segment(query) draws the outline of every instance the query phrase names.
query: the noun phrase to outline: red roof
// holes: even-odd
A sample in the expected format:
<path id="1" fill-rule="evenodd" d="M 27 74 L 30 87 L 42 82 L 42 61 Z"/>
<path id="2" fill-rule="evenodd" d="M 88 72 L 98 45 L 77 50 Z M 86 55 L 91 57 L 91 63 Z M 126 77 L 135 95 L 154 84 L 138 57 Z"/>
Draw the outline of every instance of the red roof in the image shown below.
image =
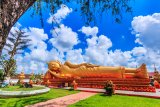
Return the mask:
<path id="1" fill-rule="evenodd" d="M 11 79 L 19 79 L 19 74 L 16 75 L 11 77 Z M 31 74 L 25 74 L 25 78 L 23 79 L 29 79 Z"/>
<path id="2" fill-rule="evenodd" d="M 154 72 L 148 72 L 149 76 L 154 76 Z"/>
<path id="3" fill-rule="evenodd" d="M 149 76 L 154 76 L 154 72 L 148 72 Z M 160 73 L 160 72 L 159 71 L 159 73 Z"/>

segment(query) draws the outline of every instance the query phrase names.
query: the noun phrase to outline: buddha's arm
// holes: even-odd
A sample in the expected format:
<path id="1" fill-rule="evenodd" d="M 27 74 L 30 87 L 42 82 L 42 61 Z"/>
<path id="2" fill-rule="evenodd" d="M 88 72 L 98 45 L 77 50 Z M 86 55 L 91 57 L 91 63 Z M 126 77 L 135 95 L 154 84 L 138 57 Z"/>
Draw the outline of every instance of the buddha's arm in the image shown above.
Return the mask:
<path id="1" fill-rule="evenodd" d="M 72 77 L 72 75 L 70 74 L 62 74 L 54 72 L 55 71 L 48 70 L 48 72 L 50 72 L 54 77 L 61 78 Z"/>
<path id="2" fill-rule="evenodd" d="M 49 72 L 54 76 L 58 78 L 61 78 L 60 74 L 57 74 L 57 73 L 50 70 L 47 71 Z"/>
<path id="3" fill-rule="evenodd" d="M 69 67 L 70 68 L 77 68 L 81 66 L 81 64 L 73 64 L 68 61 L 67 61 L 63 64 Z"/>
<path id="4" fill-rule="evenodd" d="M 98 65 L 95 65 L 87 63 L 77 64 L 73 64 L 68 61 L 67 61 L 63 64 L 69 67 L 70 68 L 78 68 L 82 66 L 89 67 L 98 67 Z"/>

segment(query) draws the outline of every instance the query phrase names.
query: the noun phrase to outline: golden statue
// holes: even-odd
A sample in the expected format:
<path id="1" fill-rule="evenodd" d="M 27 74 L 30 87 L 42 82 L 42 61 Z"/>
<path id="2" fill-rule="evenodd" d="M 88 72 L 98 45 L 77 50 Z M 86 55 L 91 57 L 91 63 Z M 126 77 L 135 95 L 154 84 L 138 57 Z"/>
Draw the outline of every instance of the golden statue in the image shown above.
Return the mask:
<path id="1" fill-rule="evenodd" d="M 74 78 L 91 77 L 100 77 L 117 78 L 149 78 L 145 63 L 144 65 L 143 63 L 139 68 L 127 68 L 120 66 L 121 67 L 116 67 L 100 66 L 87 63 L 77 64 L 73 64 L 68 61 L 67 61 L 63 64 L 62 64 L 58 61 L 50 61 L 48 64 L 48 70 L 45 76 L 45 78 Z"/>
<path id="2" fill-rule="evenodd" d="M 25 75 L 23 71 L 19 74 L 18 78 L 19 76 L 19 79 L 20 83 L 24 83 L 24 81 Z"/>

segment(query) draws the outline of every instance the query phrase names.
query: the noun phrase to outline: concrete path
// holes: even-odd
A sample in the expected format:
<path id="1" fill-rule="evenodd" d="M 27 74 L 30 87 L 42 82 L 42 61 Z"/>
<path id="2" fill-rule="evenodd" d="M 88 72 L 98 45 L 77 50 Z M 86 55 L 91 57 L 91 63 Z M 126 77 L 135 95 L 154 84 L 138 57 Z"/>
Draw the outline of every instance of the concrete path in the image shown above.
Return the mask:
<path id="1" fill-rule="evenodd" d="M 160 100 L 160 89 L 156 89 L 156 92 L 138 92 L 130 91 L 116 90 L 115 93 L 125 95 L 130 95 L 137 96 L 141 96 L 153 98 L 159 98 Z"/>
<path id="2" fill-rule="evenodd" d="M 137 96 L 141 96 L 155 98 L 159 98 L 160 100 L 160 89 L 156 89 L 156 92 L 143 92 L 131 91 L 119 90 L 115 90 L 116 95 L 117 94 L 126 95 Z M 77 90 L 88 92 L 105 92 L 105 90 L 103 89 L 87 88 L 82 88 L 78 87 Z M 70 88 L 66 88 L 64 89 L 68 89 Z"/>
<path id="3" fill-rule="evenodd" d="M 33 105 L 27 106 L 25 107 L 67 107 L 67 106 L 75 103 L 79 101 L 87 98 L 96 94 L 97 93 L 84 92 L 80 92 L 78 93 L 62 97 L 57 98 L 55 99 L 49 100 L 45 102 L 41 102 Z"/>

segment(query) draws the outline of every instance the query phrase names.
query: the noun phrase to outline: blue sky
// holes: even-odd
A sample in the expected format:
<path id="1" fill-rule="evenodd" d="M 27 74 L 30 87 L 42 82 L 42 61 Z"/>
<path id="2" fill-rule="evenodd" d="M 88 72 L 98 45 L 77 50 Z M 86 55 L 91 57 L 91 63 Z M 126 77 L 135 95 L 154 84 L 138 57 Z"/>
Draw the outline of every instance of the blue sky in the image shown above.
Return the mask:
<path id="1" fill-rule="evenodd" d="M 19 72 L 24 68 L 28 73 L 33 71 L 37 73 L 47 71 L 47 66 L 46 62 L 50 60 L 60 60 L 63 64 L 67 59 L 73 63 L 80 63 L 85 62 L 92 63 L 100 65 L 113 66 L 119 66 L 134 67 L 139 66 L 143 63 L 146 63 L 149 71 L 153 71 L 153 63 L 160 69 L 160 42 L 159 44 L 160 36 L 160 0 L 151 1 L 153 0 L 136 0 L 129 3 L 133 10 L 132 14 L 124 12 L 122 14 L 123 17 L 120 24 L 115 22 L 112 15 L 110 13 L 103 13 L 102 17 L 97 15 L 96 18 L 97 23 L 95 26 L 92 22 L 90 25 L 86 25 L 83 19 L 80 15 L 80 11 L 74 11 L 74 8 L 79 6 L 73 3 L 65 4 L 61 5 L 54 14 L 51 15 L 49 9 L 44 10 L 42 11 L 44 20 L 44 28 L 41 27 L 40 19 L 38 15 L 34 15 L 33 19 L 30 15 L 32 14 L 32 8 L 27 11 L 18 21 L 12 29 L 13 33 L 15 29 L 23 28 L 32 40 L 32 46 L 25 50 L 23 55 L 17 55 L 16 58 L 18 67 L 17 70 Z M 54 26 L 54 31 L 52 28 L 51 20 L 59 23 L 60 28 Z M 54 16 L 55 20 L 52 20 Z M 55 34 L 58 33 L 58 35 Z"/>

